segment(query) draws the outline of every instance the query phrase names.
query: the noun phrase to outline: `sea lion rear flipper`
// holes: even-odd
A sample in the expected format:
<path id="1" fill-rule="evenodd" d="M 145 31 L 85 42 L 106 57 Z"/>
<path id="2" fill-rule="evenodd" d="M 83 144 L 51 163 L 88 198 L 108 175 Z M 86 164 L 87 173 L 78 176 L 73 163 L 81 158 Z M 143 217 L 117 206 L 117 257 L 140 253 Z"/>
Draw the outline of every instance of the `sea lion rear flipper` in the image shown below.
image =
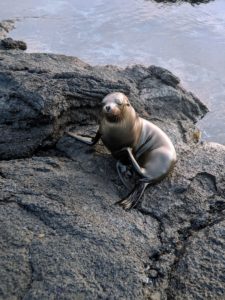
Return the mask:
<path id="1" fill-rule="evenodd" d="M 119 161 L 118 160 L 116 164 L 117 172 L 118 174 L 120 179 L 124 185 L 128 190 L 131 190 L 133 186 L 132 187 L 131 180 L 132 179 L 128 180 L 127 179 L 127 173 L 130 172 L 125 165 L 124 165 Z M 131 175 L 132 177 L 132 174 Z"/>
<path id="2" fill-rule="evenodd" d="M 114 204 L 117 204 L 123 207 L 123 209 L 128 210 L 137 206 L 140 202 L 142 197 L 145 190 L 149 183 L 139 182 L 138 183 L 130 193 L 128 196 L 117 202 Z"/>

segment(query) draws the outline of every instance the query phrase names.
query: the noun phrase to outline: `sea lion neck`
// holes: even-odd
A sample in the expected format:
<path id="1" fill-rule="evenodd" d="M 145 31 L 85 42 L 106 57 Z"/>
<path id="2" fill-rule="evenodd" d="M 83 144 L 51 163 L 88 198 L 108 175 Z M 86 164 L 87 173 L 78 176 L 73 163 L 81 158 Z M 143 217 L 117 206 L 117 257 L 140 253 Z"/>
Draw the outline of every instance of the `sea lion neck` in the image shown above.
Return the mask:
<path id="1" fill-rule="evenodd" d="M 138 116 L 137 114 L 132 106 L 128 106 L 130 107 L 125 107 L 123 114 L 123 121 L 127 126 L 131 126 L 131 127 L 135 126 L 136 122 L 137 118 L 138 120 Z"/>

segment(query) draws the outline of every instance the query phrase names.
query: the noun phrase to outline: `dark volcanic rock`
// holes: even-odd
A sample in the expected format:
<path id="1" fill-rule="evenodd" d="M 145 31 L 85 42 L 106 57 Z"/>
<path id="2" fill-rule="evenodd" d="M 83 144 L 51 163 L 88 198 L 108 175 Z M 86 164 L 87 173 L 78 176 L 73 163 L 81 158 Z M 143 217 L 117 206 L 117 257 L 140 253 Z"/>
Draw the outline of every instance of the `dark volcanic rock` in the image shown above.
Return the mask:
<path id="1" fill-rule="evenodd" d="M 224 217 L 225 209 L 225 147 L 221 145 L 197 142 L 195 123 L 206 114 L 207 108 L 192 94 L 185 91 L 179 84 L 179 79 L 168 71 L 154 66 L 148 67 L 138 66 L 122 69 L 113 66 L 93 67 L 75 58 L 63 56 L 40 54 L 27 54 L 20 51 L 0 51 L 0 157 L 0 211 L 1 229 L 0 236 L 0 299 L 167 299 L 224 299 L 225 281 L 224 275 L 225 261 Z M 65 135 L 64 131 L 72 125 L 76 130 L 95 131 L 101 98 L 111 91 L 121 91 L 127 94 L 139 113 L 165 130 L 174 141 L 178 154 L 178 161 L 174 170 L 164 181 L 147 189 L 142 208 L 126 212 L 113 204 L 127 193 L 120 182 L 115 170 L 115 161 L 100 143 L 93 149 Z"/>
<path id="2" fill-rule="evenodd" d="M 142 298 L 142 286 L 148 279 L 144 271 L 144 264 L 152 247 L 158 245 L 157 233 L 158 223 L 150 218 L 146 219 L 138 212 L 126 213 L 113 204 L 117 198 L 117 189 L 113 182 L 117 177 L 114 170 L 107 180 L 104 175 L 109 166 L 108 160 L 104 161 L 106 166 L 102 166 L 100 171 L 95 177 L 91 172 L 87 173 L 77 167 L 80 162 L 62 158 L 50 158 L 34 157 L 30 159 L 2 162 L 0 167 L 3 177 L 1 184 L 3 199 L 0 216 L 5 229 L 1 231 L 1 240 L 2 257 L 0 293 L 1 299 L 56 299 L 85 299 L 110 298 L 115 299 L 122 298 L 133 299 Z M 26 174 L 21 174 L 22 168 Z M 86 159 L 91 157 L 86 154 Z M 24 276 L 19 276 L 21 271 Z"/>
<path id="3" fill-rule="evenodd" d="M 214 0 L 152 0 L 158 3 L 169 3 L 167 4 L 176 3 L 178 4 L 186 2 L 191 4 L 193 5 L 206 4 L 212 1 L 216 1 Z M 150 0 L 146 0 L 148 1 Z"/>
<path id="4" fill-rule="evenodd" d="M 179 80 L 169 72 L 157 67 L 148 67 L 138 66 L 122 69 L 110 66 L 102 67 L 93 67 L 82 62 L 75 58 L 55 55 L 15 53 L 1 51 L 0 56 L 0 106 L 0 124 L 1 128 L 0 145 L 0 158 L 7 159 L 29 156 L 39 149 L 53 146 L 62 135 L 66 127 L 70 125 L 85 125 L 95 124 L 98 116 L 101 99 L 111 91 L 122 91 L 128 95 L 138 112 L 149 118 L 153 118 L 158 123 L 178 142 L 186 141 L 195 130 L 193 124 L 206 113 L 207 109 L 199 100 L 190 93 L 185 92 L 178 84 Z"/>
<path id="5" fill-rule="evenodd" d="M 3 49 L 10 50 L 8 49 L 14 50 L 18 49 L 19 50 L 26 50 L 27 48 L 27 46 L 25 42 L 21 41 L 14 40 L 11 38 L 6 38 L 2 40 L 1 39 L 1 43 L 0 45 Z"/>
<path id="6" fill-rule="evenodd" d="M 224 291 L 225 281 L 225 259 L 224 255 L 225 239 L 225 223 L 224 218 L 215 222 L 198 233 L 193 237 L 191 237 L 188 243 L 188 248 L 176 263 L 174 267 L 175 271 L 171 274 L 169 292 L 168 290 L 169 299 L 224 299 L 225 295 Z"/>

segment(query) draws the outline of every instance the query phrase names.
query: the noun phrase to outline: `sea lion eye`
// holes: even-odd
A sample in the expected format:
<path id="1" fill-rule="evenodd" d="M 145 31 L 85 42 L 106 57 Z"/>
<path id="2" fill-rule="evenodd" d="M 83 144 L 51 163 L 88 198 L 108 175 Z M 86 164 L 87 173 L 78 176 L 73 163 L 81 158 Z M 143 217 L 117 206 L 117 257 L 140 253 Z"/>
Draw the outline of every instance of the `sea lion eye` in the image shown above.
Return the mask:
<path id="1" fill-rule="evenodd" d="M 117 100 L 116 103 L 117 105 L 121 106 L 122 105 L 122 101 L 121 100 Z"/>

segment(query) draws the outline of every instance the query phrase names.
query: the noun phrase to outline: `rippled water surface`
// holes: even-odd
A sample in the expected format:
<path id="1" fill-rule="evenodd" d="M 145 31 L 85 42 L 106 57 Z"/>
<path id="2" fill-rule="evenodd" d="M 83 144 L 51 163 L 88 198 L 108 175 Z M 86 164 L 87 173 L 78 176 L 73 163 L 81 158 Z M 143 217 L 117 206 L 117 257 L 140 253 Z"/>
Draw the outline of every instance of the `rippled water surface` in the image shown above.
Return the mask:
<path id="1" fill-rule="evenodd" d="M 13 38 L 26 40 L 29 52 L 50 52 L 74 55 L 92 64 L 114 64 L 124 66 L 137 63 L 148 65 L 153 64 L 167 68 L 180 77 L 184 86 L 193 92 L 205 102 L 211 111 L 204 119 L 199 122 L 199 127 L 203 132 L 204 139 L 219 142 L 225 144 L 225 0 L 217 0 L 204 4 L 192 6 L 187 3 L 179 4 L 160 4 L 153 1 L 137 0 L 19 0 L 0 0 L 0 19 L 16 19 L 16 29 L 10 34 Z"/>

